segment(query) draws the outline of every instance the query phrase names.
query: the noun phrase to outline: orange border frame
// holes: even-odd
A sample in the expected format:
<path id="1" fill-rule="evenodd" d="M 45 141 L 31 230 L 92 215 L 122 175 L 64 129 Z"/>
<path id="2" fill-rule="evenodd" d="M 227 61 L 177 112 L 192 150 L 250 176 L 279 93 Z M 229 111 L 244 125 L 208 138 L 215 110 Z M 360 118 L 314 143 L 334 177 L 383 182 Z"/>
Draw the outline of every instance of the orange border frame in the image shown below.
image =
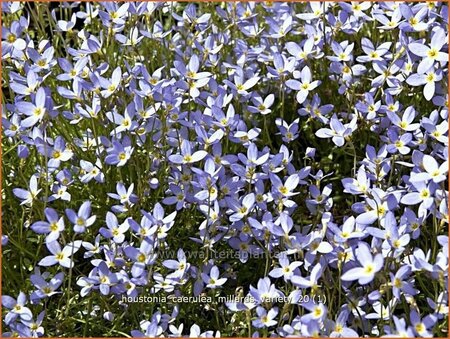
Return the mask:
<path id="1" fill-rule="evenodd" d="M 265 2 L 267 1 L 257 0 L 252 1 L 246 0 L 241 1 L 229 0 L 222 1 L 218 0 L 206 1 L 208 0 L 182 0 L 178 2 L 212 2 L 216 3 L 223 2 Z M 2 295 L 2 245 L 0 240 L 0 300 Z M 322 2 L 324 1 L 318 0 L 273 0 L 273 2 Z M 0 146 L 0 192 L 2 192 L 2 186 L 3 182 L 2 173 L 2 155 L 3 151 Z M 62 2 L 57 0 L 39 0 L 35 1 L 31 0 L 22 0 L 18 1 L 8 1 L 11 2 Z M 446 3 L 450 8 L 450 0 L 444 1 L 431 1 L 409 0 L 405 0 L 405 2 L 415 2 L 419 3 L 424 2 L 439 2 Z M 0 193 L 0 237 L 2 234 L 2 197 Z M 0 112 L 2 111 L 3 107 L 1 103 L 2 101 L 3 91 L 0 87 Z M 2 338 L 3 330 L 3 319 L 0 320 L 0 338 Z M 379 1 L 371 0 L 366 0 L 372 2 L 400 2 L 395 0 L 383 0 Z M 229 339 L 253 339 L 248 337 L 222 337 Z M 121 337 L 88 337 L 94 339 L 117 338 L 123 338 Z M 79 0 L 79 2 L 100 2 L 100 0 Z M 141 0 L 141 2 L 163 2 L 165 1 L 151 0 Z M 450 191 L 450 162 L 448 176 L 449 182 L 448 187 L 448 191 Z M 449 33 L 448 44 L 448 52 L 450 56 L 450 35 Z M 350 2 L 343 0 L 332 0 L 328 2 Z M 2 27 L 2 18 L 0 14 L 0 34 Z M 72 339 L 82 339 L 86 337 L 68 337 Z M 447 282 L 447 293 L 450 288 L 450 281 Z M 2 64 L 0 60 L 0 74 L 2 74 Z M 2 305 L 0 301 L 0 315 L 2 315 Z M 448 87 L 448 97 L 450 97 L 450 84 Z M 67 2 L 75 2 L 78 0 L 64 0 Z M 116 1 L 118 0 L 102 0 L 108 2 Z M 448 83 L 450 83 L 450 72 L 448 75 Z M 0 131 L 2 128 L 2 120 L 0 120 Z M 0 145 L 2 140 L 2 133 L 0 133 Z M 448 314 L 448 322 L 450 325 L 450 314 Z M 450 338 L 450 332 L 447 328 L 448 338 Z M 133 2 L 130 0 L 124 0 L 121 2 Z M 450 239 L 450 228 L 449 226 L 448 235 Z M 4 0 L 0 0 L 0 3 L 8 2 Z M 355 2 L 365 2 L 362 0 L 356 0 Z M 449 205 L 448 207 L 450 211 L 450 199 L 448 199 Z M 450 15 L 448 12 L 448 21 L 450 21 Z M 447 119 L 450 125 L 450 115 Z M 450 133 L 448 133 L 448 138 L 450 143 Z M 450 149 L 448 149 L 448 154 L 450 158 Z M 349 339 L 351 338 L 340 337 L 343 339 Z M 0 45 L 0 55 L 2 48 L 0 43 Z M 448 220 L 448 224 L 450 225 L 450 220 Z M 450 247 L 449 249 L 449 258 L 450 256 Z M 448 270 L 450 274 L 450 265 Z"/>

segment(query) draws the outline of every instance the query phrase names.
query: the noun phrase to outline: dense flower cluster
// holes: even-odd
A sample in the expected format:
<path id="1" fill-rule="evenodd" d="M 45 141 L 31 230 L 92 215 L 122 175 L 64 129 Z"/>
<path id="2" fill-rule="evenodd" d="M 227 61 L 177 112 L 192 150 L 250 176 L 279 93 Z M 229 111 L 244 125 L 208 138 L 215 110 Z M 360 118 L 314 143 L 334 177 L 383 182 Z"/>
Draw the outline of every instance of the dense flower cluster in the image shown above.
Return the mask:
<path id="1" fill-rule="evenodd" d="M 3 157 L 3 336 L 113 336 L 156 337 L 273 336 L 277 337 L 446 336 L 448 327 L 448 21 L 448 6 L 441 2 L 238 3 L 104 2 L 37 3 L 3 2 L 2 58 L 4 90 L 2 145 Z M 132 302 L 142 296 L 167 297 L 166 302 Z M 204 297 L 198 302 L 183 303 L 174 297 Z"/>

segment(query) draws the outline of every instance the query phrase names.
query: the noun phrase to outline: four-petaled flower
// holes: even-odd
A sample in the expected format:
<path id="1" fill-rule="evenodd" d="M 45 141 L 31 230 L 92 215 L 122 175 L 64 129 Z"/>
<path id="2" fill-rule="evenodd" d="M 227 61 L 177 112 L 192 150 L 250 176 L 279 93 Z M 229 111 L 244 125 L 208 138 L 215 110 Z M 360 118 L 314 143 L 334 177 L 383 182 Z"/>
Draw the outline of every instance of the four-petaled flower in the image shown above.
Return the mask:
<path id="1" fill-rule="evenodd" d="M 384 260 L 383 261 L 383 256 L 380 252 L 373 257 L 371 253 L 370 248 L 367 244 L 363 242 L 359 242 L 357 249 L 355 251 L 356 257 L 360 263 L 361 267 L 352 268 L 343 273 L 341 279 L 345 281 L 349 281 L 358 280 L 359 284 L 364 285 L 370 283 L 374 278 L 376 273 L 380 271 L 382 268 Z"/>

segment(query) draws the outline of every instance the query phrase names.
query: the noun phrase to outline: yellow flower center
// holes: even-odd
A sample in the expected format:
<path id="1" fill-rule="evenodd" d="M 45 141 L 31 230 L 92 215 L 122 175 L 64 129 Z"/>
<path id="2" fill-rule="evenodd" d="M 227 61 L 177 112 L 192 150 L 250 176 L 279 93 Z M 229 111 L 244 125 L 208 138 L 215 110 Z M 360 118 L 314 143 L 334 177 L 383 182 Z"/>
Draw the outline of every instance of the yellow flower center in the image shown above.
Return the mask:
<path id="1" fill-rule="evenodd" d="M 430 49 L 427 53 L 428 57 L 432 58 L 432 59 L 436 58 L 438 54 L 438 50 L 437 50 L 434 48 Z"/>
<path id="2" fill-rule="evenodd" d="M 426 198 L 430 196 L 430 193 L 428 189 L 423 189 L 420 193 L 420 197 L 422 198 Z"/>
<path id="3" fill-rule="evenodd" d="M 53 290 L 48 286 L 44 286 L 46 287 L 42 288 L 42 291 L 46 294 L 50 294 Z"/>
<path id="4" fill-rule="evenodd" d="M 364 268 L 365 273 L 369 274 L 373 273 L 374 269 L 374 266 L 372 264 L 368 264 L 365 268 L 365 270 Z"/>
<path id="5" fill-rule="evenodd" d="M 43 109 L 40 107 L 36 107 L 38 108 L 35 108 L 33 113 L 34 113 L 35 116 L 39 116 L 43 113 Z"/>
<path id="6" fill-rule="evenodd" d="M 319 307 L 315 307 L 314 310 L 314 312 L 313 312 L 316 317 L 320 317 L 321 316 L 323 312 L 321 308 Z"/>
<path id="7" fill-rule="evenodd" d="M 239 213 L 244 214 L 247 212 L 247 208 L 244 206 L 238 209 Z"/>
<path id="8" fill-rule="evenodd" d="M 288 193 L 288 189 L 284 186 L 281 186 L 279 189 L 280 193 L 284 194 L 284 195 Z"/>
<path id="9" fill-rule="evenodd" d="M 346 65 L 347 66 L 344 66 L 342 71 L 344 72 L 342 73 L 349 74 L 351 71 L 350 67 Z"/>
<path id="10" fill-rule="evenodd" d="M 415 328 L 416 332 L 420 334 L 425 331 L 425 327 L 423 323 L 420 323 L 416 324 Z"/>
<path id="11" fill-rule="evenodd" d="M 16 40 L 16 36 L 14 34 L 10 33 L 9 35 L 8 33 L 7 40 L 9 43 L 14 43 Z"/>

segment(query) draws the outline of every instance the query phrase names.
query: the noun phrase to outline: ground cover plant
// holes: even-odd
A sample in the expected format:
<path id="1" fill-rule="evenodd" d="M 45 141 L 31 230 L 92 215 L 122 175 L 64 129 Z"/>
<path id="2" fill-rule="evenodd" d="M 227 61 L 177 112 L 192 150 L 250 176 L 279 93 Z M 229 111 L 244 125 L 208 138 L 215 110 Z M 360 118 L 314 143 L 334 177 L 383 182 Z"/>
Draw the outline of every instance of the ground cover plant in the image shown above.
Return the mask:
<path id="1" fill-rule="evenodd" d="M 2 336 L 39 337 L 232 337 L 382 337 L 448 337 L 448 4 L 443 2 L 180 3 L 172 2 L 62 2 L 48 3 L 2 2 Z"/>

